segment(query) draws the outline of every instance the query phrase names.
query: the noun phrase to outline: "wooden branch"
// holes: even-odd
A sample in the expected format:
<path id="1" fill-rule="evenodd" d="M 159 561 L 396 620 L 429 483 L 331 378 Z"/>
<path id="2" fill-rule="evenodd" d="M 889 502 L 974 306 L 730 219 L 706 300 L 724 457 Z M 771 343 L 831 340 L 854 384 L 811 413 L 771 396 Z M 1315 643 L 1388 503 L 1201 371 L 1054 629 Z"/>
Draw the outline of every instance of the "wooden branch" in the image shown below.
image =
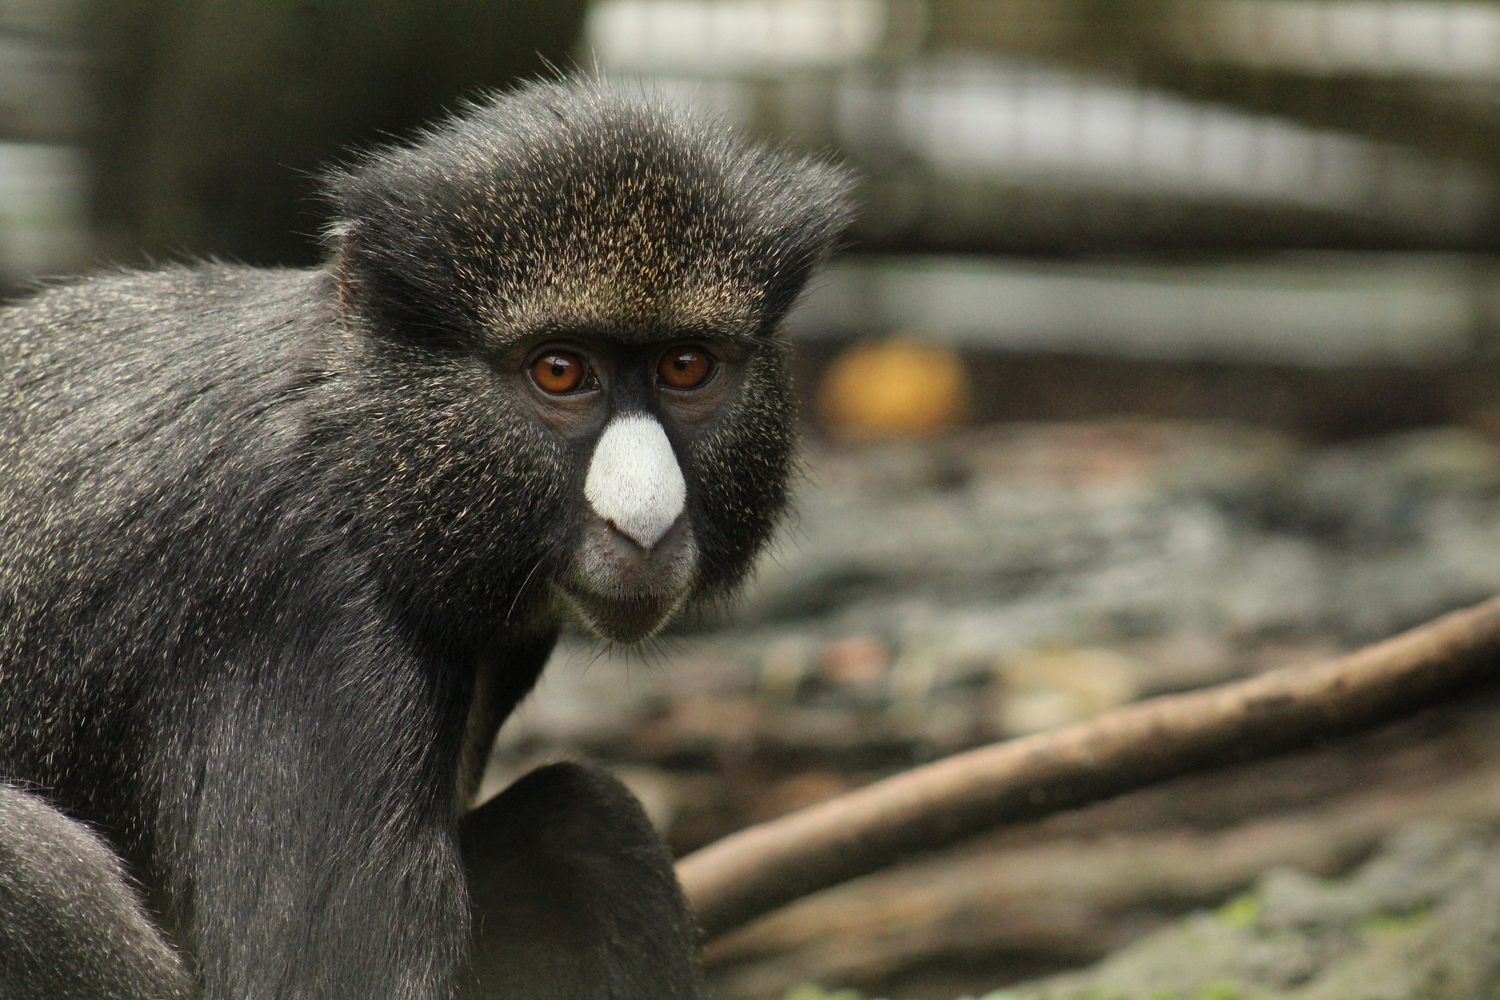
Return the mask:
<path id="1" fill-rule="evenodd" d="M 717 936 L 795 899 L 890 865 L 915 852 L 941 847 L 994 826 L 1073 808 L 1191 771 L 1303 747 L 1323 737 L 1398 719 L 1479 683 L 1500 678 L 1500 600 L 1500 596 L 1321 665 L 1280 669 L 1253 678 L 1187 693 L 1146 700 L 1062 729 L 990 745 L 914 769 L 834 799 L 730 835 L 680 860 L 677 871 L 706 938 Z"/>

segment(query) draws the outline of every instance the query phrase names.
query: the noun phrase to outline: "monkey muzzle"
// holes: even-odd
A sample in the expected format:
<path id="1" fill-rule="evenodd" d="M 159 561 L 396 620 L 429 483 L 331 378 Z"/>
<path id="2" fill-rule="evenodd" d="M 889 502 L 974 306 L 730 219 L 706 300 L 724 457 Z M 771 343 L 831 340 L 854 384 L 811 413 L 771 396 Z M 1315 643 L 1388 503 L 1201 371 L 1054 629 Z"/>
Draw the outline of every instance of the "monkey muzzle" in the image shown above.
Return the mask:
<path id="1" fill-rule="evenodd" d="M 572 565 L 559 584 L 585 623 L 609 640 L 637 642 L 656 632 L 687 599 L 696 577 L 698 549 L 685 513 L 686 483 L 674 451 L 660 423 L 650 415 L 630 414 L 616 417 L 606 427 L 595 447 L 583 490 L 589 505 Z"/>

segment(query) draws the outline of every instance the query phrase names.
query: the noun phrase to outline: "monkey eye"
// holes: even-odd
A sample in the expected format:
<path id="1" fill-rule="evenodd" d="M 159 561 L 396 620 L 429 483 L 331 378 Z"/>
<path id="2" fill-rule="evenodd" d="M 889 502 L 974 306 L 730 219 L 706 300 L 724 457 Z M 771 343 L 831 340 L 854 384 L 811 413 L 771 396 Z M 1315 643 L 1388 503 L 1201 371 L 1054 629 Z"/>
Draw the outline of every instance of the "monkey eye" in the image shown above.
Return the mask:
<path id="1" fill-rule="evenodd" d="M 562 395 L 577 392 L 588 387 L 589 371 L 588 365 L 582 357 L 572 352 L 560 350 L 548 350 L 533 361 L 530 370 L 533 381 L 543 391 L 553 395 Z"/>
<path id="2" fill-rule="evenodd" d="M 657 369 L 659 383 L 664 386 L 680 390 L 696 389 L 706 383 L 713 375 L 717 367 L 717 360 L 702 348 L 691 346 L 671 348 L 662 356 Z"/>

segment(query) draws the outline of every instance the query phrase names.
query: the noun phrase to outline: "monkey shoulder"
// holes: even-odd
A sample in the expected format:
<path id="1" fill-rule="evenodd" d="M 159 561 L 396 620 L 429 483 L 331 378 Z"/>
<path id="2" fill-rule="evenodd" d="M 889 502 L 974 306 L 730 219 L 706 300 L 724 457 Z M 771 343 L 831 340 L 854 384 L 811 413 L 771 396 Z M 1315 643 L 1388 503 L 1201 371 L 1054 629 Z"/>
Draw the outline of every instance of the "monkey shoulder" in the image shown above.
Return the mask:
<path id="1" fill-rule="evenodd" d="M 30 356 L 73 357 L 78 368 L 91 368 L 110 358 L 201 350 L 212 346 L 249 352 L 269 348 L 275 337 L 331 318 L 334 300 L 333 281 L 327 271 L 262 268 L 205 263 L 141 271 L 119 271 L 50 284 L 0 310 L 0 352 L 13 362 Z"/>
<path id="2" fill-rule="evenodd" d="M 184 434 L 147 433 L 193 422 L 228 427 L 286 394 L 278 389 L 321 361 L 317 356 L 328 342 L 336 300 L 332 279 L 325 272 L 266 269 L 206 264 L 149 271 L 111 273 L 47 287 L 0 311 L 0 454 L 14 467 L 41 461 L 49 448 L 62 448 L 77 466 L 100 449 L 149 448 L 152 441 L 175 447 L 184 443 Z"/>
<path id="3" fill-rule="evenodd" d="M 227 537 L 290 461 L 311 404 L 298 389 L 306 384 L 305 371 L 328 366 L 317 354 L 327 335 L 331 282 L 325 273 L 205 264 L 98 276 L 44 289 L 0 312 L 0 598 L 24 579 L 31 589 L 82 567 L 143 560 L 146 549 L 184 550 L 192 538 Z"/>

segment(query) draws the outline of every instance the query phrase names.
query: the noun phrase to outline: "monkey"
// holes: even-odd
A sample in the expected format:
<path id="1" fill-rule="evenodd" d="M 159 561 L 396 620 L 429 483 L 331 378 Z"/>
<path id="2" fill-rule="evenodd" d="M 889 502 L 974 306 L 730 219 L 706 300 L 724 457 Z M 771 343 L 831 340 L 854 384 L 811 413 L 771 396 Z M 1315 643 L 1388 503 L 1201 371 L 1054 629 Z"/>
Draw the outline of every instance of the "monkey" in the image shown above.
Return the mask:
<path id="1" fill-rule="evenodd" d="M 730 595 L 785 510 L 796 435 L 782 319 L 851 216 L 850 181 L 839 166 L 742 141 L 724 125 L 586 77 L 545 81 L 477 100 L 409 142 L 359 154 L 327 175 L 327 257 L 304 271 L 201 262 L 55 282 L 0 313 L 0 948 L 0 980 L 21 996 L 264 998 L 689 998 L 701 995 L 690 918 L 664 847 L 629 792 L 598 768 L 568 763 L 538 770 L 467 815 L 495 731 L 532 688 L 564 623 L 574 619 L 606 641 L 641 642 L 688 610 Z M 79 993 L 22 975 L 48 963 L 78 963 Z M 80 913 L 81 885 L 98 886 L 99 906 Z M 89 941 L 112 942 L 88 963 Z"/>
<path id="2" fill-rule="evenodd" d="M 129 1000 L 190 1000 L 191 982 L 179 956 L 152 925 L 125 876 L 117 857 L 93 832 L 18 788 L 0 784 L 0 961 L 0 997 L 108 997 Z"/>

